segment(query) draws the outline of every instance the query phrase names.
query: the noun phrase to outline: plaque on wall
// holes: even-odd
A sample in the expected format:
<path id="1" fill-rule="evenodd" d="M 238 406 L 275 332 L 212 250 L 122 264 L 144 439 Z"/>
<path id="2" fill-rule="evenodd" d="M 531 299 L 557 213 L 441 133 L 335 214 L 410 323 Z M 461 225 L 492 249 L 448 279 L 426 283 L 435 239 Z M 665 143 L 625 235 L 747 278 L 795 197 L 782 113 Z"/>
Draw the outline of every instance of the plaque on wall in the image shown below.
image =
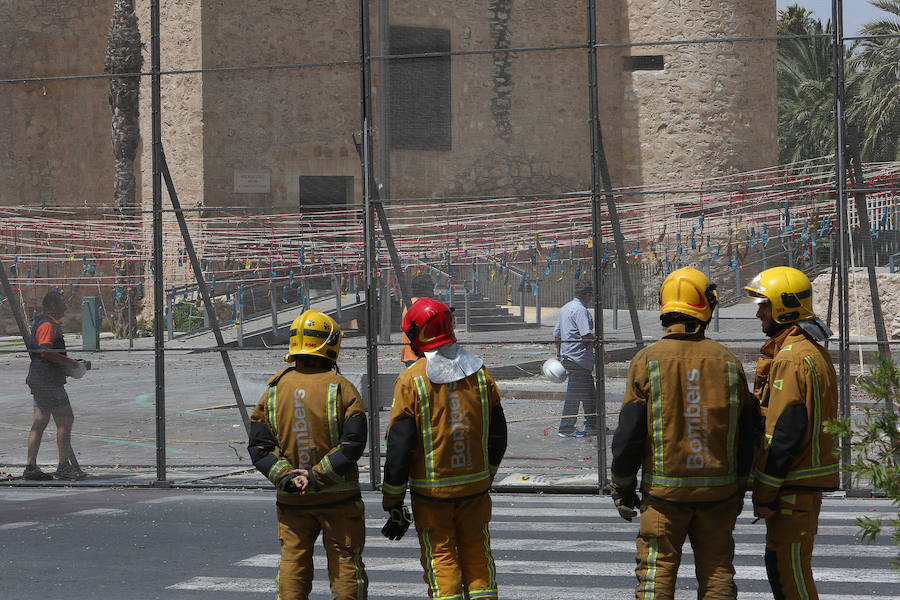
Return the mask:
<path id="1" fill-rule="evenodd" d="M 271 185 L 271 178 L 270 173 L 234 171 L 234 193 L 270 193 Z"/>

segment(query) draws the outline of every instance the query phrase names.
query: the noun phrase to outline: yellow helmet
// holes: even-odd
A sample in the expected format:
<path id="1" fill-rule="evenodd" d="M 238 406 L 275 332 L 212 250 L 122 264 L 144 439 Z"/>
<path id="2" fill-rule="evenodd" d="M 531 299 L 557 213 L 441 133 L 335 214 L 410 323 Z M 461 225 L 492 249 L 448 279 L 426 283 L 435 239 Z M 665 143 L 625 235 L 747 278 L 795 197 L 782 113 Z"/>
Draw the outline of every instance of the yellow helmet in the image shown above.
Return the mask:
<path id="1" fill-rule="evenodd" d="M 715 287 L 703 273 L 691 267 L 685 267 L 674 271 L 667 276 L 660 289 L 661 316 L 673 312 L 693 317 L 703 322 L 709 322 L 718 299 Z"/>
<path id="2" fill-rule="evenodd" d="M 744 289 L 759 302 L 769 301 L 772 306 L 772 319 L 779 324 L 785 324 L 807 319 L 815 316 L 812 307 L 812 289 L 809 279 L 802 271 L 789 267 L 780 266 L 761 271 Z"/>
<path id="3" fill-rule="evenodd" d="M 306 311 L 293 321 L 290 330 L 290 344 L 289 351 L 284 360 L 288 362 L 299 356 L 316 356 L 336 361 L 339 353 L 343 333 L 333 319 L 320 311 L 311 309 Z"/>

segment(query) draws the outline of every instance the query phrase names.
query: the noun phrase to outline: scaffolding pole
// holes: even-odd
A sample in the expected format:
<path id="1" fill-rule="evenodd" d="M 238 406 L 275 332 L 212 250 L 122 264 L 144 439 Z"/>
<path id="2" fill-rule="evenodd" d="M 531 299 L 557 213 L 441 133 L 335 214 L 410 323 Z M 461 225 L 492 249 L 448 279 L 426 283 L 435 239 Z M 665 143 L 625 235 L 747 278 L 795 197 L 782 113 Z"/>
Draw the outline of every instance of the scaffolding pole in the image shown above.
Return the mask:
<path id="1" fill-rule="evenodd" d="M 165 379 L 164 333 L 163 250 L 162 221 L 162 185 L 161 162 L 162 153 L 161 130 L 161 91 L 160 4 L 159 0 L 151 0 L 151 102 L 152 124 L 151 134 L 152 152 L 152 222 L 154 322 L 155 405 L 156 439 L 156 487 L 169 487 L 166 476 Z"/>
<path id="2" fill-rule="evenodd" d="M 600 164 L 605 164 L 605 158 L 600 158 L 603 153 L 599 114 L 596 37 L 596 7 L 595 0 L 587 0 L 588 77 L 590 126 L 591 174 L 592 253 L 595 276 L 593 276 L 596 347 L 594 358 L 594 368 L 596 373 L 595 399 L 597 415 L 597 429 L 598 487 L 602 494 L 608 483 L 606 472 L 606 413 L 604 360 L 605 350 L 604 337 L 603 306 L 601 294 L 601 220 L 599 194 L 600 174 Z M 632 316 L 632 323 L 637 323 L 633 296 L 629 296 L 629 306 Z M 636 342 L 641 340 L 639 322 L 635 330 Z M 627 270 L 623 270 L 623 278 L 627 277 Z"/>
<path id="3" fill-rule="evenodd" d="M 0 284 L 2 284 L 3 292 L 8 299 L 10 308 L 26 347 L 30 351 L 37 347 L 28 327 L 25 318 L 20 309 L 19 303 L 17 301 L 17 297 L 9 282 L 6 270 L 2 260 L 0 260 Z"/>
<path id="4" fill-rule="evenodd" d="M 867 272 L 872 302 L 873 318 L 879 352 L 884 355 L 890 357 L 891 352 L 885 325 L 875 269 L 875 254 L 871 234 L 871 227 L 866 200 L 865 188 L 859 143 L 859 132 L 858 127 L 846 124 L 846 138 L 851 167 L 850 173 L 853 179 L 854 197 L 859 225 L 858 229 L 860 238 L 863 242 L 864 260 Z M 893 412 L 892 402 L 885 403 L 889 412 Z"/>
<path id="5" fill-rule="evenodd" d="M 835 171 L 836 193 L 835 208 L 838 222 L 839 282 L 838 308 L 839 326 L 839 416 L 850 419 L 850 377 L 849 320 L 848 315 L 849 299 L 848 270 L 847 259 L 848 253 L 847 192 L 846 179 L 847 173 L 845 156 L 844 71 L 844 50 L 842 8 L 842 0 L 832 0 L 832 12 L 834 27 L 832 39 L 833 49 L 835 128 Z M 848 490 L 852 484 L 849 468 L 851 463 L 851 443 L 850 434 L 841 437 L 841 481 L 843 489 Z"/>
<path id="6" fill-rule="evenodd" d="M 372 139 L 371 106 L 371 62 L 368 0 L 359 0 L 360 38 L 360 75 L 361 95 L 360 99 L 361 141 L 357 146 L 362 162 L 364 221 L 364 268 L 366 292 L 366 320 L 367 374 L 369 429 L 369 457 L 370 479 L 373 490 L 381 484 L 380 461 L 380 434 L 378 396 L 378 349 L 375 337 L 377 322 L 377 265 L 375 259 L 375 219 L 374 180 L 371 162 L 373 146 Z"/>

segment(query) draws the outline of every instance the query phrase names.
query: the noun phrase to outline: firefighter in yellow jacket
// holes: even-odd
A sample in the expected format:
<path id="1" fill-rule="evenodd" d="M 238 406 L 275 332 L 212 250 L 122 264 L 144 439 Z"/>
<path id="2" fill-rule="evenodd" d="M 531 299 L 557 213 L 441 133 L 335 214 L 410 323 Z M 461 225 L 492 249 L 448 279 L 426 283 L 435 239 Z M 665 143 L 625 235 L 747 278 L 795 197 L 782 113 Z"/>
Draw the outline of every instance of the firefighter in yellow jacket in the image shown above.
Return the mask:
<path id="1" fill-rule="evenodd" d="M 824 422 L 837 416 L 837 378 L 830 355 L 819 343 L 831 337 L 831 331 L 812 311 L 812 289 L 808 278 L 799 270 L 787 267 L 775 267 L 762 272 L 745 287 L 758 304 L 757 316 L 769 340 L 762 346 L 754 386 L 765 413 L 765 442 L 754 467 L 753 503 L 755 515 L 766 519 L 767 531 L 765 557 L 768 578 L 776 600 L 818 599 L 811 567 L 811 560 L 823 490 L 836 490 L 839 484 L 839 461 L 833 453 L 835 439 L 821 428 Z"/>
<path id="2" fill-rule="evenodd" d="M 316 310 L 307 310 L 291 324 L 289 351 L 284 360 L 295 364 L 272 377 L 251 418 L 249 450 L 253 463 L 277 488 L 276 506 L 281 553 L 277 583 L 277 599 L 284 600 L 307 599 L 312 586 L 314 544 L 321 530 L 333 599 L 359 600 L 366 599 L 368 582 L 362 558 L 365 536 L 365 520 L 358 479 L 357 461 L 363 452 L 367 437 L 367 422 L 359 391 L 335 370 L 343 333 L 330 317 Z"/>
<path id="3" fill-rule="evenodd" d="M 662 339 L 637 353 L 630 365 L 624 399 L 612 445 L 612 497 L 621 516 L 630 522 L 640 505 L 641 515 L 637 540 L 636 599 L 672 600 L 685 537 L 689 538 L 693 549 L 700 599 L 736 599 L 733 562 L 734 546 L 732 531 L 743 504 L 743 497 L 760 433 L 759 409 L 749 390 L 740 361 L 719 343 L 705 337 L 705 330 L 717 301 L 714 285 L 698 270 L 688 267 L 671 272 L 660 287 L 661 321 L 666 330 Z M 639 500 L 636 474 L 642 470 Z"/>
<path id="4" fill-rule="evenodd" d="M 420 358 L 399 376 L 396 383 L 388 430 L 382 506 L 390 515 L 382 531 L 389 539 L 400 539 L 411 521 L 402 501 L 409 486 L 429 597 L 443 600 L 494 599 L 498 597 L 495 565 L 491 552 L 488 526 L 491 516 L 491 502 L 488 492 L 506 448 L 506 424 L 497 387 L 482 361 L 458 345 L 454 334 L 452 312 L 445 304 L 425 297 L 413 304 L 404 317 L 402 327 Z"/>

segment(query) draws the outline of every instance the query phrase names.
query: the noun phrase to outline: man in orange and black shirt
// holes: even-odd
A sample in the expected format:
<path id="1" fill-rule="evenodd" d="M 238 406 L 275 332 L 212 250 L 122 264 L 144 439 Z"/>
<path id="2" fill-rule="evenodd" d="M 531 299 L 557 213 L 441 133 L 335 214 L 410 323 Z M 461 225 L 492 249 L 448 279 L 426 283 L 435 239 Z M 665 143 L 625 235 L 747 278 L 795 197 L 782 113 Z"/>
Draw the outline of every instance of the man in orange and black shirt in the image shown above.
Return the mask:
<path id="1" fill-rule="evenodd" d="M 66 479 L 81 479 L 86 476 L 77 465 L 70 464 L 71 445 L 70 440 L 74 416 L 65 387 L 67 374 L 80 378 L 84 373 L 84 367 L 77 361 L 67 356 L 60 320 L 66 312 L 64 296 L 55 291 L 49 291 L 42 300 L 42 311 L 35 320 L 32 329 L 37 351 L 30 352 L 31 362 L 26 380 L 33 396 L 34 420 L 28 436 L 27 449 L 27 460 L 23 478 L 29 480 L 44 480 L 53 478 L 52 474 L 43 472 L 37 465 L 37 457 L 43 433 L 52 415 L 57 428 L 57 441 L 59 460 L 56 476 Z"/>

